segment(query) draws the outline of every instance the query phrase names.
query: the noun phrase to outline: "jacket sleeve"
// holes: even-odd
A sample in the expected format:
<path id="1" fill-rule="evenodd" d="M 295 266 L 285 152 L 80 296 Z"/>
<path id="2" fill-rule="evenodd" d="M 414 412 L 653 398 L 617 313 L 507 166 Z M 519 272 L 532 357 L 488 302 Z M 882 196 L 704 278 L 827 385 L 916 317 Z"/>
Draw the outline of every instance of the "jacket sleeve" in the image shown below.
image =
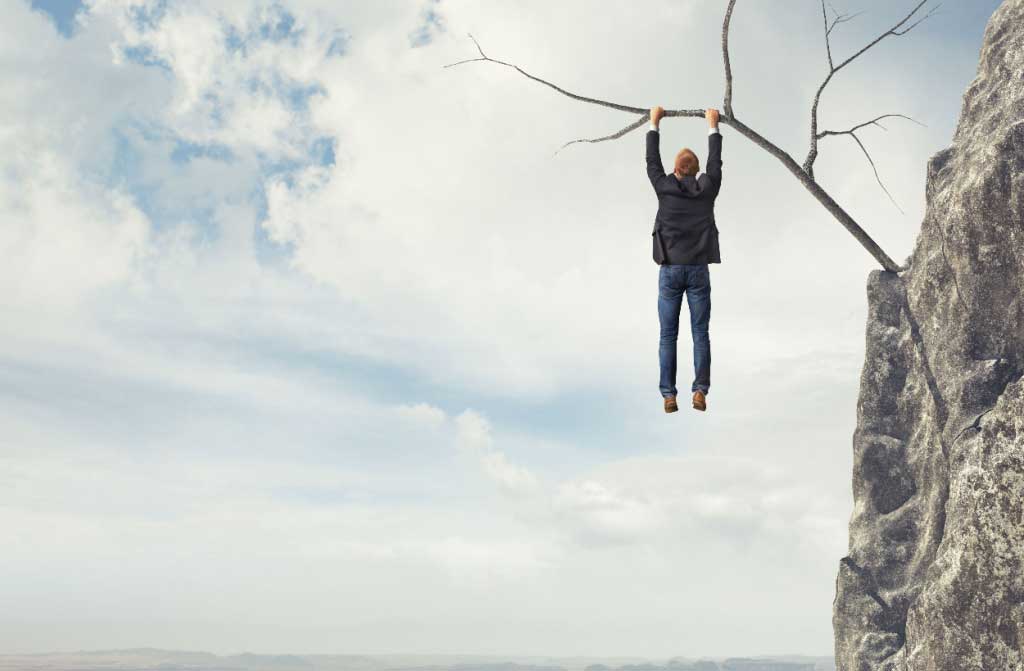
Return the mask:
<path id="1" fill-rule="evenodd" d="M 659 146 L 660 136 L 660 132 L 653 130 L 648 130 L 646 134 L 646 155 L 647 173 L 652 185 L 656 189 L 657 181 L 665 176 L 661 159 Z"/>
<path id="2" fill-rule="evenodd" d="M 708 143 L 709 147 L 708 151 L 707 168 L 706 173 L 713 182 L 716 197 L 721 186 L 722 176 L 722 135 L 718 132 L 708 134 Z"/>

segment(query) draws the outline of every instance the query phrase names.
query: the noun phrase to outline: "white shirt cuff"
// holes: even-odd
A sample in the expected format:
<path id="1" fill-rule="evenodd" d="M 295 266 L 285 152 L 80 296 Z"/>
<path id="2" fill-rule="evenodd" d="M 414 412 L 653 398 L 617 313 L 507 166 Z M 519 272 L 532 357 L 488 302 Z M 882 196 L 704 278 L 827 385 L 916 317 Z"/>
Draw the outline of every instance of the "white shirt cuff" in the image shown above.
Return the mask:
<path id="1" fill-rule="evenodd" d="M 657 126 L 652 123 L 651 123 L 649 127 L 649 131 L 650 130 L 658 131 L 659 130 Z"/>

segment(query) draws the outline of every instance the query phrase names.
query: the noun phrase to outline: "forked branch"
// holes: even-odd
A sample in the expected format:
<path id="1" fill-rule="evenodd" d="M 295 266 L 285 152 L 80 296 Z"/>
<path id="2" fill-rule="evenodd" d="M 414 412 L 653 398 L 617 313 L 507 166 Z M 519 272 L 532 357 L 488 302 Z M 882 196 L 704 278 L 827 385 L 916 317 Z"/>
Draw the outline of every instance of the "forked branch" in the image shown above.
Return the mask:
<path id="1" fill-rule="evenodd" d="M 887 37 L 904 35 L 925 20 L 934 14 L 940 5 L 934 6 L 907 27 L 903 28 L 930 0 L 921 0 L 903 19 L 837 65 L 834 64 L 830 38 L 833 29 L 839 24 L 850 20 L 859 14 L 849 15 L 836 13 L 836 17 L 830 23 L 826 12 L 825 0 L 821 0 L 822 14 L 829 72 L 819 87 L 812 102 L 811 112 L 810 147 L 802 168 L 813 178 L 813 166 L 818 154 L 818 141 L 821 137 L 818 133 L 818 109 L 822 93 L 835 75 L 841 70 Z"/>
<path id="2" fill-rule="evenodd" d="M 926 126 L 908 116 L 899 114 L 886 114 L 843 131 L 823 131 L 817 134 L 818 139 L 830 136 L 848 135 L 852 137 L 864 154 L 871 166 L 877 181 L 879 185 L 889 198 L 895 207 L 902 213 L 905 213 L 888 190 L 882 181 L 875 164 L 870 154 L 861 140 L 856 134 L 857 131 L 871 125 L 887 130 L 879 121 L 888 118 L 902 118 L 913 122 L 923 127 Z"/>
<path id="3" fill-rule="evenodd" d="M 733 81 L 728 42 L 731 21 L 736 0 L 729 0 L 723 22 L 722 35 L 722 47 L 725 75 L 725 97 L 720 122 L 729 126 L 778 159 L 807 189 L 861 244 L 887 271 L 898 273 L 901 269 L 829 194 L 813 178 L 813 163 L 816 156 L 818 140 L 831 135 L 850 135 L 858 144 L 867 157 L 882 188 L 888 193 L 881 181 L 870 155 L 855 133 L 870 124 L 885 128 L 878 122 L 885 118 L 899 117 L 915 121 L 903 115 L 893 114 L 883 115 L 844 131 L 823 131 L 819 133 L 817 129 L 817 107 L 823 90 L 837 72 L 886 37 L 903 35 L 934 13 L 933 9 L 908 26 L 903 28 L 929 0 L 922 0 L 907 17 L 863 48 L 836 66 L 833 61 L 829 37 L 835 27 L 857 16 L 837 13 L 830 23 L 822 0 L 826 42 L 830 71 L 825 81 L 817 91 L 812 108 L 811 151 L 802 167 L 786 152 L 738 119 L 732 109 Z M 479 58 L 468 59 L 445 65 L 444 68 L 471 62 L 490 62 L 516 70 L 524 76 L 575 100 L 633 114 L 640 116 L 620 130 L 604 136 L 576 139 L 562 145 L 555 153 L 574 143 L 596 143 L 618 139 L 647 123 L 650 106 L 633 106 L 603 100 L 574 93 L 527 72 L 516 65 L 488 57 L 474 37 L 470 35 L 480 54 Z M 677 109 L 665 111 L 665 117 L 704 117 L 705 109 Z"/>

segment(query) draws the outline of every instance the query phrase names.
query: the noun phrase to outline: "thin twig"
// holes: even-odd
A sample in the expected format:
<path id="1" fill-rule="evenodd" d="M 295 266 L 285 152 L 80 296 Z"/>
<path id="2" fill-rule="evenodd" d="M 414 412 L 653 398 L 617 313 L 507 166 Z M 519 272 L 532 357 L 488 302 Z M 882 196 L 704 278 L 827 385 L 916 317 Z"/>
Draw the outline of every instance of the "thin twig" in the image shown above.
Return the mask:
<path id="1" fill-rule="evenodd" d="M 883 119 L 888 118 L 902 118 L 911 121 L 916 124 L 923 127 L 927 127 L 926 125 L 908 116 L 900 114 L 885 114 L 857 125 L 847 130 L 841 131 L 836 131 L 828 130 L 818 133 L 817 137 L 820 139 L 832 135 L 840 135 L 847 134 L 865 127 L 869 125 L 876 125 L 884 130 L 888 130 L 878 122 Z"/>
<path id="2" fill-rule="evenodd" d="M 829 136 L 850 135 L 857 143 L 869 161 L 880 186 L 900 212 L 905 213 L 888 190 L 883 183 L 873 160 L 858 136 L 855 132 L 872 124 L 887 131 L 887 130 L 879 121 L 886 118 L 902 118 L 913 122 L 923 127 L 927 126 L 908 116 L 899 114 L 886 114 L 865 122 L 858 124 L 847 130 L 841 131 L 835 131 L 827 130 L 818 134 L 819 139 Z"/>
<path id="3" fill-rule="evenodd" d="M 896 208 L 903 214 L 904 212 L 885 186 L 881 179 L 876 166 L 868 151 L 854 131 L 847 132 L 856 142 L 868 160 L 874 172 L 877 181 L 879 185 L 887 195 Z"/>
<path id="4" fill-rule="evenodd" d="M 829 26 L 824 0 L 822 0 L 822 11 L 826 34 L 826 44 L 829 67 L 829 72 L 817 91 L 813 100 L 811 111 L 810 147 L 802 168 L 813 178 L 813 166 L 818 154 L 818 109 L 822 93 L 834 76 L 841 70 L 864 53 L 887 37 L 904 35 L 925 20 L 934 14 L 939 5 L 932 8 L 923 16 L 901 31 L 900 28 L 914 17 L 929 0 L 922 0 L 900 21 L 853 54 L 837 65 L 833 64 L 829 38 L 829 34 L 835 25 Z"/>
<path id="5" fill-rule="evenodd" d="M 827 15 L 825 7 L 825 0 L 822 0 L 822 10 L 823 20 L 825 27 L 825 37 L 827 54 L 830 70 L 834 67 L 831 50 L 830 40 L 829 37 L 835 27 L 840 24 L 850 21 L 864 12 L 858 12 L 854 14 L 840 14 L 829 2 L 829 6 L 836 15 L 831 24 L 828 23 Z"/>
<path id="6" fill-rule="evenodd" d="M 894 26 L 880 35 L 861 49 L 849 57 L 833 69 L 837 72 L 884 39 L 889 36 L 902 36 L 931 16 L 934 12 L 935 7 L 919 20 L 914 23 L 903 31 L 897 30 L 924 6 L 929 0 L 921 0 L 908 15 Z"/>
<path id="7" fill-rule="evenodd" d="M 936 10 L 941 7 L 941 3 L 928 10 L 930 11 L 925 15 L 902 31 L 897 30 L 892 33 L 897 36 L 901 36 L 905 34 L 922 22 L 936 13 Z"/>
<path id="8" fill-rule="evenodd" d="M 545 80 L 530 74 L 513 64 L 487 57 L 480 46 L 472 35 L 468 34 L 476 45 L 482 58 L 469 59 L 441 66 L 445 68 L 470 62 L 487 61 L 513 68 L 528 78 L 543 84 L 573 99 L 627 112 L 637 113 L 650 112 L 641 108 L 623 105 L 575 94 Z"/>
<path id="9" fill-rule="evenodd" d="M 617 139 L 646 123 L 650 120 L 649 115 L 645 115 L 617 132 L 603 137 L 590 139 L 585 138 L 574 140 L 567 142 L 557 149 L 553 155 L 556 155 L 560 151 L 571 144 L 584 142 L 589 143 L 595 143 Z"/>

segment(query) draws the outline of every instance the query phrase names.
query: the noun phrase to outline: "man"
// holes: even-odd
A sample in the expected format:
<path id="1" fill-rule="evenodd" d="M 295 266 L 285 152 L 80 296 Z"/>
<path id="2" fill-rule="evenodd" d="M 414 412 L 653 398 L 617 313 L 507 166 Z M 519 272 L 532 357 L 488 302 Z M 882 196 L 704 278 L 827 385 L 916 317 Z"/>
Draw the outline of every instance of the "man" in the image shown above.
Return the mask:
<path id="1" fill-rule="evenodd" d="M 659 106 L 650 110 L 651 125 L 646 135 L 646 159 L 648 175 L 658 199 L 658 208 L 653 231 L 653 259 L 660 264 L 658 310 L 660 325 L 659 361 L 660 367 L 660 390 L 664 400 L 664 410 L 668 413 L 677 411 L 676 394 L 677 343 L 682 296 L 686 295 L 690 316 L 695 376 L 691 386 L 692 404 L 696 410 L 704 411 L 710 384 L 710 343 L 708 329 L 710 314 L 710 280 L 708 263 L 720 263 L 718 233 L 714 217 L 714 203 L 720 189 L 722 176 L 721 135 L 718 130 L 719 112 L 708 108 L 705 115 L 709 125 L 707 172 L 700 172 L 699 158 L 687 147 L 676 154 L 673 174 L 665 175 L 659 151 L 659 124 L 665 110 Z"/>

